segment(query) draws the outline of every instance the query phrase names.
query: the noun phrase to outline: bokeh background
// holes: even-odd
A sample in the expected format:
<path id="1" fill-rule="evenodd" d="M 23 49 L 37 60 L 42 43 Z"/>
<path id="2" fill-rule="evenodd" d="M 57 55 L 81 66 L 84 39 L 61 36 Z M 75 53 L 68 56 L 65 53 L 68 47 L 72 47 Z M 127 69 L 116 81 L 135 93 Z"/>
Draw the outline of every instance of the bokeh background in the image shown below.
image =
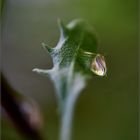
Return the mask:
<path id="1" fill-rule="evenodd" d="M 66 23 L 76 18 L 82 18 L 89 22 L 93 27 L 98 37 L 98 51 L 106 56 L 108 72 L 106 77 L 93 76 L 93 78 L 89 83 L 85 90 L 82 92 L 76 105 L 73 128 L 73 140 L 138 140 L 138 61 L 138 0 L 59 0 L 5 0 L 4 4 L 2 16 L 2 67 L 4 74 L 14 89 L 15 88 L 21 94 L 31 97 L 39 104 L 42 114 L 44 122 L 43 123 L 42 134 L 49 140 L 58 140 L 59 132 L 59 120 L 57 112 L 57 102 L 53 85 L 49 78 L 40 76 L 32 72 L 32 69 L 36 67 L 41 68 L 52 68 L 52 62 L 48 53 L 41 48 L 41 42 L 45 42 L 53 47 L 56 45 L 59 38 L 59 32 L 57 24 L 57 19 L 60 18 Z M 2 117 L 2 129 L 1 134 L 2 140 L 22 140 L 22 136 L 16 131 L 6 117 Z"/>

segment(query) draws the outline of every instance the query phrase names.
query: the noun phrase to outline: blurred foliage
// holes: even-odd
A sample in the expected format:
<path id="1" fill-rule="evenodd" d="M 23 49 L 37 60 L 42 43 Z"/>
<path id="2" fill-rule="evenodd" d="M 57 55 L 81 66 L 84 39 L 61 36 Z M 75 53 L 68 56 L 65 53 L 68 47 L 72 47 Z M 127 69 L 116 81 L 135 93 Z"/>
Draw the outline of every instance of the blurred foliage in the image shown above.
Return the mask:
<path id="1" fill-rule="evenodd" d="M 42 136 L 40 134 L 40 130 L 42 122 L 41 114 L 37 105 L 34 101 L 20 94 L 12 88 L 8 82 L 5 78 L 3 74 L 1 74 L 1 108 L 3 112 L 7 118 L 8 119 L 9 117 L 9 119 L 18 131 L 27 139 L 42 140 Z"/>
<path id="2" fill-rule="evenodd" d="M 1 13 L 0 14 L 2 14 L 2 12 L 4 5 L 4 0 L 0 0 L 0 5 Z"/>

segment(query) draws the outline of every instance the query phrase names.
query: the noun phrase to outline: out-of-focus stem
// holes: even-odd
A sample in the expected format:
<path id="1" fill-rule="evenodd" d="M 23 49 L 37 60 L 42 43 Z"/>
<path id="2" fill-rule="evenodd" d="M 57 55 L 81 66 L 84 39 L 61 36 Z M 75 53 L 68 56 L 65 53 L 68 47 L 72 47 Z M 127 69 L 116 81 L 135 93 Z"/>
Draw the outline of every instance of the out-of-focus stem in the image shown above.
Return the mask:
<path id="1" fill-rule="evenodd" d="M 24 112 L 26 111 L 21 108 L 21 105 L 24 101 L 25 103 L 27 102 L 17 91 L 13 89 L 6 79 L 2 73 L 1 78 L 1 105 L 4 110 L 5 111 L 12 122 L 21 133 L 25 136 L 26 140 L 43 140 L 42 136 L 40 134 L 39 130 L 31 125 L 29 121 L 29 120 L 26 115 L 29 112 Z"/>
<path id="2" fill-rule="evenodd" d="M 64 106 L 63 110 L 64 109 L 61 120 L 61 129 L 60 136 L 60 140 L 71 140 L 72 126 L 72 122 L 74 113 L 74 109 L 77 97 L 78 97 L 79 93 L 71 93 L 71 95 L 70 93 L 66 99 Z"/>

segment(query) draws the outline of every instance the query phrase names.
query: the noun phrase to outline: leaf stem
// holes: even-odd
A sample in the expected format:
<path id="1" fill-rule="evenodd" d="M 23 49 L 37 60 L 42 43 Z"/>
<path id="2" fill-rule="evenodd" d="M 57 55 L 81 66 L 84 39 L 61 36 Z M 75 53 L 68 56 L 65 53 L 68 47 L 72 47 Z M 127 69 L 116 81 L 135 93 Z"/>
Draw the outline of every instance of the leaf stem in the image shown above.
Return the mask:
<path id="1" fill-rule="evenodd" d="M 74 109 L 77 97 L 78 97 L 79 93 L 74 94 L 72 93 L 68 95 L 65 102 L 64 106 L 65 106 L 62 116 L 61 121 L 60 137 L 60 140 L 71 140 L 72 123 L 74 113 Z"/>

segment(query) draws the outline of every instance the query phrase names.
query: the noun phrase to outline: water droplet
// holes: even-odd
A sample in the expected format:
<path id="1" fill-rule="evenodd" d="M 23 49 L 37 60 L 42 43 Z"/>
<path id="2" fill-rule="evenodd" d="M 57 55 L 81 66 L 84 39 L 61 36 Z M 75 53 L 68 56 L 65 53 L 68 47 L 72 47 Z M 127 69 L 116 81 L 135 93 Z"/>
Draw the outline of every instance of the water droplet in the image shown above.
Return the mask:
<path id="1" fill-rule="evenodd" d="M 99 54 L 98 53 L 95 57 L 95 59 L 94 57 L 91 63 L 91 71 L 95 73 L 96 75 L 103 76 L 105 75 L 107 70 L 105 61 L 104 56 L 103 56 Z"/>

